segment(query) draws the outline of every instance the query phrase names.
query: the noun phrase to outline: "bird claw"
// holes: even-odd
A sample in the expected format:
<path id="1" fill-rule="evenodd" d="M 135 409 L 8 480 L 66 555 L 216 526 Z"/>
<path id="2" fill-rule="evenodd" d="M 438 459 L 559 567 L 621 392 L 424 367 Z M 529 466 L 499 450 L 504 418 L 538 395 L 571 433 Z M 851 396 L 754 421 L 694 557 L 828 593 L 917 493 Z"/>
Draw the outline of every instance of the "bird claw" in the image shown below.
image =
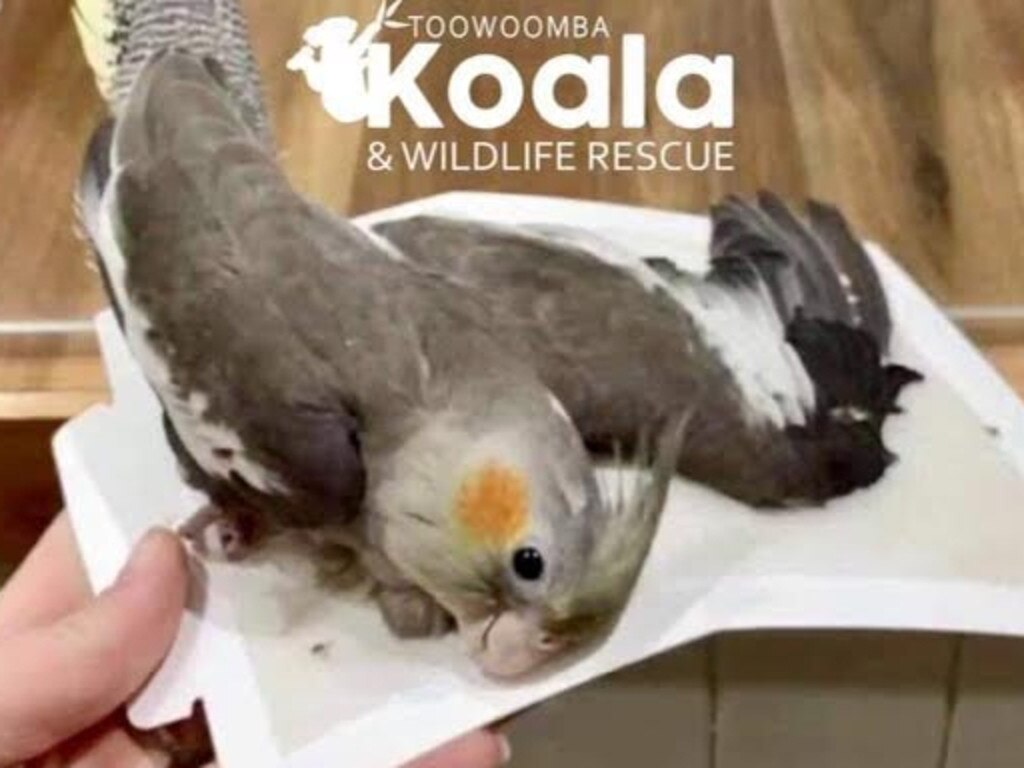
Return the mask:
<path id="1" fill-rule="evenodd" d="M 452 617 L 430 595 L 415 587 L 379 587 L 375 594 L 376 599 L 384 620 L 391 631 L 397 636 L 404 639 L 431 637 L 443 635 L 450 631 L 454 625 Z"/>
<path id="2" fill-rule="evenodd" d="M 343 591 L 349 590 L 363 583 L 366 574 L 361 564 L 359 556 L 355 549 L 341 544 L 324 544 L 317 549 L 317 581 L 319 585 L 332 590 Z"/>
<path id="3" fill-rule="evenodd" d="M 235 507 L 225 507 L 209 504 L 202 508 L 178 527 L 178 534 L 191 545 L 194 551 L 202 555 L 215 557 L 231 562 L 236 562 L 243 559 L 252 551 L 257 535 L 257 527 L 255 517 L 251 512 Z"/>

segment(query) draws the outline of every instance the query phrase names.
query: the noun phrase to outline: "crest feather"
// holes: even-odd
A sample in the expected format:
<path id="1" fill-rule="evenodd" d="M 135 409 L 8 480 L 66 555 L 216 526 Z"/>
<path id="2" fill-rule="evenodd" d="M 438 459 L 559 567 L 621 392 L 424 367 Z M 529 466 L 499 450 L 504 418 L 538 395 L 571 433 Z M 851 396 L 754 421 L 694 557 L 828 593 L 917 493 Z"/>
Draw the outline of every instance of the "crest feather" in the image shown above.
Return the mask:
<path id="1" fill-rule="evenodd" d="M 682 447 L 686 429 L 693 411 L 689 409 L 684 415 L 669 420 L 661 432 L 652 453 L 650 440 L 641 440 L 641 447 L 634 462 L 637 472 L 632 490 L 626 494 L 622 489 L 622 470 L 620 466 L 617 479 L 618 491 L 604 501 L 610 515 L 598 534 L 596 549 L 582 581 L 583 588 L 573 595 L 565 613 L 565 621 L 573 625 L 589 621 L 596 623 L 615 618 L 625 605 L 639 576 L 654 538 L 663 511 Z"/>

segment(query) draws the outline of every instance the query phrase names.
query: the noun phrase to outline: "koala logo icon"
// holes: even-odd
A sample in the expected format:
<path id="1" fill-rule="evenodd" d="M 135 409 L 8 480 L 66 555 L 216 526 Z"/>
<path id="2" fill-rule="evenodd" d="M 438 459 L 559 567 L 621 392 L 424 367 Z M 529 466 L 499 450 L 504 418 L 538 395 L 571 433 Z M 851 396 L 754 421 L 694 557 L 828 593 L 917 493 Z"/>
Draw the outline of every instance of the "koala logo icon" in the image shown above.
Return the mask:
<path id="1" fill-rule="evenodd" d="M 392 19 L 404 0 L 395 0 L 389 4 L 387 0 L 383 1 L 375 17 L 361 32 L 357 20 L 346 16 L 332 17 L 308 29 L 303 36 L 304 46 L 286 64 L 290 71 L 302 72 L 309 87 L 321 95 L 325 109 L 334 119 L 343 123 L 359 122 L 367 118 L 370 107 L 370 97 L 367 76 L 367 61 L 370 47 L 384 28 L 404 28 L 409 24 Z"/>

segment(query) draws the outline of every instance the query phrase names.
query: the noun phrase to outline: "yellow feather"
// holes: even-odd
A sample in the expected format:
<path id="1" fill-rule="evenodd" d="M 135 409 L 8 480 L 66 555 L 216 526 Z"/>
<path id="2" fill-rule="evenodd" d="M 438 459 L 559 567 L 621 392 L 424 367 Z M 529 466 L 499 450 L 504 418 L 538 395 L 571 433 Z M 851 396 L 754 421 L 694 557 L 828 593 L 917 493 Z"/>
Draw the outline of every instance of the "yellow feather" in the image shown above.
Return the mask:
<path id="1" fill-rule="evenodd" d="M 113 85 L 114 67 L 117 56 L 116 47 L 112 41 L 115 25 L 110 5 L 110 0 L 76 0 L 72 6 L 72 14 L 85 57 L 94 75 L 97 86 L 104 98 L 110 99 Z"/>

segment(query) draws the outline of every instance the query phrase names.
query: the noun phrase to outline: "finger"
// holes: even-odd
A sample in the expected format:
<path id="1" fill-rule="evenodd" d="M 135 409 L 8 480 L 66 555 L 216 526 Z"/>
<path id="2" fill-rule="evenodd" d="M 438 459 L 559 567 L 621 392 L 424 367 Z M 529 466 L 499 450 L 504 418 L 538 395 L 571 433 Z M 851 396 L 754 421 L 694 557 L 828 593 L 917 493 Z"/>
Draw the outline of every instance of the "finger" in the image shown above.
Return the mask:
<path id="1" fill-rule="evenodd" d="M 76 547 L 70 523 L 66 514 L 61 514 L 55 519 L 38 543 L 0 593 L 0 636 L 8 635 L 51 622 L 84 606 L 92 597 L 84 569 Z"/>
<path id="2" fill-rule="evenodd" d="M 61 749 L 66 755 L 59 763 L 66 768 L 169 768 L 171 761 L 170 756 L 157 752 L 144 750 L 127 732 L 119 728 L 113 728 L 101 732 L 71 751 Z"/>
<path id="3" fill-rule="evenodd" d="M 406 768 L 496 768 L 507 763 L 511 756 L 511 749 L 508 740 L 503 734 L 486 731 L 477 731 L 466 735 L 410 763 Z"/>
<path id="4" fill-rule="evenodd" d="M 0 639 L 0 678 L 5 692 L 0 698 L 0 766 L 36 755 L 102 719 L 128 699 L 147 679 L 171 646 L 177 631 L 186 598 L 187 572 L 185 554 L 177 538 L 165 530 L 145 536 L 114 586 L 79 611 L 50 625 Z"/>

